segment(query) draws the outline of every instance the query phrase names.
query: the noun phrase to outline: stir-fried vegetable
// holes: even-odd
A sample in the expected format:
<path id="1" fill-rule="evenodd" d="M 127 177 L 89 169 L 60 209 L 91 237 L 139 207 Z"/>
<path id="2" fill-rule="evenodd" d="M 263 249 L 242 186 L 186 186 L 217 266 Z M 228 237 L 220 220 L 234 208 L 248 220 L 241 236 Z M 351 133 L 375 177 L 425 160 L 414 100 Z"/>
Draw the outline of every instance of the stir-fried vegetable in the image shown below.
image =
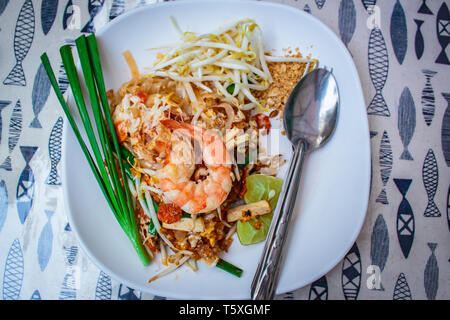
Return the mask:
<path id="1" fill-rule="evenodd" d="M 260 174 L 254 174 L 246 178 L 246 192 L 244 196 L 245 203 L 255 203 L 261 200 L 266 200 L 270 202 L 270 206 L 274 211 L 282 186 L 282 180 L 278 178 Z M 273 214 L 269 213 L 247 221 L 243 221 L 241 220 L 237 222 L 237 234 L 242 245 L 249 245 L 263 241 L 266 237 L 272 220 Z"/>

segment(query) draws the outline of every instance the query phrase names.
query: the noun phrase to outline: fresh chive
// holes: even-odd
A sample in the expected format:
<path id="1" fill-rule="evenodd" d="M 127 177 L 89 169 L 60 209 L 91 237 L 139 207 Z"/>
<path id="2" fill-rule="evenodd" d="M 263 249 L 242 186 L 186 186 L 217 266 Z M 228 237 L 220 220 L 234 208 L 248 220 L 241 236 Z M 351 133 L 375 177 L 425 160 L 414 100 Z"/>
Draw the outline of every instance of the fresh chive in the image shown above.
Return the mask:
<path id="1" fill-rule="evenodd" d="M 68 45 L 61 47 L 60 52 L 73 94 L 94 158 L 93 159 L 80 133 L 61 92 L 46 54 L 42 55 L 41 59 L 48 75 L 53 88 L 64 111 L 102 191 L 120 225 L 132 243 L 143 264 L 147 266 L 151 259 L 141 240 L 135 213 L 133 208 L 128 184 L 122 182 L 119 176 L 125 177 L 122 161 L 117 140 L 112 122 L 103 79 L 103 75 L 97 75 L 101 69 L 101 65 L 95 41 L 95 37 L 91 37 L 90 43 L 86 41 L 84 34 L 75 41 L 79 56 L 84 78 L 91 104 L 92 110 L 101 147 L 100 149 L 84 100 L 71 49 Z M 114 150 L 119 160 L 119 169 L 114 157 Z M 101 105 L 98 99 L 98 96 L 102 101 Z"/>
<path id="2" fill-rule="evenodd" d="M 220 258 L 216 265 L 216 267 L 217 267 L 229 273 L 238 277 L 241 277 L 243 270 L 236 266 Z"/>
<path id="3" fill-rule="evenodd" d="M 116 214 L 115 207 L 111 198 L 110 198 L 105 185 L 86 145 L 76 124 L 74 119 L 71 114 L 68 106 L 65 100 L 63 95 L 60 90 L 54 73 L 47 55 L 45 53 L 41 56 L 41 60 L 48 76 L 51 84 L 60 103 L 65 114 L 74 133 L 85 156 L 92 171 L 103 194 L 115 216 L 122 228 L 124 227 L 121 217 Z"/>

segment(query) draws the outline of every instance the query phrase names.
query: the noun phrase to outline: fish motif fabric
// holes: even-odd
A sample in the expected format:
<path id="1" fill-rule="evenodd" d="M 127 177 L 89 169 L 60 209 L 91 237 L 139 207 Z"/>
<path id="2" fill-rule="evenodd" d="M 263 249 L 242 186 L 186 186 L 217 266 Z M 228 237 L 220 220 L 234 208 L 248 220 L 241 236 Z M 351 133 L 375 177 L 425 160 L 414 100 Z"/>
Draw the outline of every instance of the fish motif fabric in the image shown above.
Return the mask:
<path id="1" fill-rule="evenodd" d="M 69 26 L 74 14 L 73 4 L 72 0 L 68 0 L 64 10 L 62 23 L 63 25 L 63 29 L 66 30 Z"/>
<path id="2" fill-rule="evenodd" d="M 98 300 L 111 300 L 112 290 L 111 278 L 106 274 L 102 271 L 101 271 L 98 278 L 95 294 L 95 299 Z"/>
<path id="3" fill-rule="evenodd" d="M 410 91 L 408 87 L 405 87 L 401 95 L 399 103 L 398 112 L 398 126 L 400 137 L 404 147 L 404 149 L 399 159 L 406 160 L 414 160 L 408 149 L 408 146 L 412 139 L 415 130 L 416 122 L 416 111 L 414 101 Z"/>
<path id="4" fill-rule="evenodd" d="M 34 79 L 34 83 L 32 93 L 32 104 L 33 108 L 34 118 L 30 125 L 31 128 L 43 128 L 38 119 L 38 116 L 44 107 L 50 93 L 50 89 L 51 85 L 43 65 L 41 63 Z"/>
<path id="5" fill-rule="evenodd" d="M 361 0 L 362 3 L 366 10 L 367 10 L 372 6 L 376 5 L 377 0 Z"/>
<path id="6" fill-rule="evenodd" d="M 1 145 L 2 137 L 2 116 L 1 114 L 2 110 L 11 104 L 11 101 L 0 100 L 0 143 Z"/>
<path id="7" fill-rule="evenodd" d="M 437 247 L 437 243 L 428 243 L 428 247 L 430 248 L 431 254 L 426 264 L 424 272 L 424 284 L 427 300 L 435 300 L 437 293 L 439 285 L 439 269 L 436 256 L 435 251 Z"/>
<path id="8" fill-rule="evenodd" d="M 142 298 L 142 293 L 138 291 L 135 291 L 135 289 L 130 288 L 122 284 L 121 283 L 119 287 L 118 298 L 120 300 L 141 300 Z"/>
<path id="9" fill-rule="evenodd" d="M 421 101 L 422 105 L 422 113 L 424 117 L 425 123 L 429 126 L 431 125 L 435 112 L 435 97 L 433 88 L 431 84 L 431 80 L 437 73 L 437 72 L 423 68 L 422 73 L 426 76 L 426 81 L 425 86 L 422 91 Z"/>
<path id="10" fill-rule="evenodd" d="M 39 290 L 36 289 L 33 293 L 30 299 L 31 300 L 42 300 Z"/>
<path id="11" fill-rule="evenodd" d="M 313 282 L 311 285 L 309 293 L 309 300 L 328 300 L 328 284 L 326 276 L 322 276 L 321 278 Z"/>
<path id="12" fill-rule="evenodd" d="M 9 0 L 0 0 L 0 15 L 2 15 L 2 14 L 5 10 L 8 4 Z"/>
<path id="13" fill-rule="evenodd" d="M 1 232 L 7 217 L 8 209 L 8 193 L 6 184 L 4 180 L 1 180 L 0 183 L 0 232 Z"/>
<path id="14" fill-rule="evenodd" d="M 16 238 L 13 242 L 9 249 L 5 264 L 4 270 L 3 281 L 3 300 L 19 300 L 21 292 L 24 274 L 24 263 L 23 254 L 21 246 L 19 239 Z"/>
<path id="15" fill-rule="evenodd" d="M 89 0 L 88 7 L 90 18 L 86 25 L 82 28 L 81 32 L 84 33 L 91 33 L 95 32 L 94 23 L 94 19 L 96 16 L 101 10 L 103 6 L 104 2 L 104 0 Z"/>
<path id="16" fill-rule="evenodd" d="M 339 7 L 339 19 L 338 17 L 339 25 L 339 30 L 341 39 L 347 47 L 355 31 L 356 25 L 356 12 L 353 0 L 342 0 Z"/>
<path id="17" fill-rule="evenodd" d="M 393 155 L 391 146 L 387 131 L 384 131 L 380 144 L 379 155 L 379 161 L 380 173 L 383 187 L 386 187 L 390 177 L 393 165 Z M 384 204 L 389 204 L 387 197 L 385 188 L 383 188 L 378 197 L 375 201 Z"/>
<path id="18" fill-rule="evenodd" d="M 45 214 L 47 218 L 47 222 L 41 232 L 38 242 L 38 249 L 37 251 L 38 261 L 41 271 L 44 271 L 47 266 L 52 253 L 53 241 L 53 232 L 51 223 L 50 218 L 54 215 L 54 211 L 45 210 Z"/>
<path id="19" fill-rule="evenodd" d="M 384 219 L 382 214 L 379 214 L 375 222 L 372 233 L 371 238 L 370 254 L 371 258 L 371 265 L 377 266 L 381 271 L 383 271 L 387 261 L 389 253 L 389 234 L 386 223 Z M 382 283 L 380 283 L 379 290 L 385 291 L 384 290 Z M 378 289 L 375 285 L 374 289 Z"/>
<path id="20" fill-rule="evenodd" d="M 75 300 L 77 291 L 76 274 L 76 270 L 74 266 L 77 260 L 78 250 L 78 246 L 72 246 L 70 247 L 64 247 L 64 252 L 66 255 L 66 267 L 67 271 L 64 277 L 59 296 L 58 300 Z"/>
<path id="21" fill-rule="evenodd" d="M 52 27 L 56 17 L 58 6 L 58 0 L 44 0 L 46 1 L 42 1 L 41 10 L 41 21 L 43 32 L 46 36 L 48 34 L 51 28 Z"/>
<path id="22" fill-rule="evenodd" d="M 57 166 L 61 158 L 62 135 L 63 127 L 63 118 L 59 117 L 56 122 L 52 129 L 48 143 L 48 147 L 49 155 L 51 163 L 51 170 L 47 178 L 45 183 L 49 185 L 60 185 L 61 181 L 60 177 L 57 171 Z"/>
<path id="23" fill-rule="evenodd" d="M 346 300 L 356 300 L 360 291 L 362 266 L 360 253 L 357 245 L 355 241 L 352 247 L 346 255 L 343 261 L 341 278 L 342 286 L 343 293 Z"/>
<path id="24" fill-rule="evenodd" d="M 376 91 L 376 93 L 367 109 L 369 115 L 376 115 L 390 117 L 390 111 L 382 94 L 382 90 L 384 87 L 388 76 L 389 60 L 384 38 L 380 29 L 378 28 L 373 28 L 370 34 L 368 50 L 369 72 L 372 83 Z"/>
<path id="25" fill-rule="evenodd" d="M 310 13 L 311 13 L 311 9 L 309 5 L 307 4 L 306 3 L 303 9 L 305 12 Z"/>
<path id="26" fill-rule="evenodd" d="M 31 0 L 26 0 L 23 5 L 17 20 L 14 36 L 14 54 L 16 59 L 16 63 L 11 71 L 3 82 L 4 85 L 9 85 L 26 86 L 26 80 L 22 64 L 29 51 L 34 38 L 35 26 L 35 17 L 33 4 Z"/>
<path id="27" fill-rule="evenodd" d="M 435 203 L 434 198 L 437 190 L 439 178 L 438 171 L 438 167 L 437 163 L 436 158 L 432 149 L 429 149 L 423 164 L 422 172 L 423 182 L 427 195 L 428 199 L 428 203 L 424 213 L 424 217 L 440 217 L 441 213 Z"/>
<path id="28" fill-rule="evenodd" d="M 449 230 L 450 232 L 450 184 L 448 189 L 447 196 L 447 217 Z"/>
<path id="29" fill-rule="evenodd" d="M 8 144 L 9 154 L 14 150 L 19 140 L 22 130 L 22 107 L 19 99 L 13 110 L 10 120 L 9 127 L 9 131 Z M 10 171 L 12 170 L 12 166 L 11 159 L 10 155 L 8 155 L 0 166 L 0 168 Z"/>
<path id="30" fill-rule="evenodd" d="M 412 300 L 411 292 L 405 276 L 404 273 L 400 273 L 395 285 L 393 295 L 393 300 Z"/>
<path id="31" fill-rule="evenodd" d="M 16 194 L 16 200 L 17 210 L 21 224 L 25 224 L 24 223 L 31 209 L 33 201 L 34 196 L 35 182 L 34 174 L 29 164 L 31 160 L 38 148 L 39 147 L 21 146 L 20 149 L 26 164 L 19 178 Z"/>
<path id="32" fill-rule="evenodd" d="M 318 9 L 322 9 L 325 4 L 326 0 L 315 0 L 316 6 L 317 4 Z"/>
<path id="33" fill-rule="evenodd" d="M 446 101 L 447 102 L 447 106 L 444 114 L 442 122 L 441 137 L 441 144 L 444 157 L 445 161 L 446 161 L 447 167 L 450 167 L 450 93 L 442 93 L 442 95 Z"/>
<path id="34" fill-rule="evenodd" d="M 423 1 L 420 7 L 419 8 L 418 13 L 424 14 L 433 15 L 432 11 L 429 8 L 426 3 L 426 0 L 421 0 Z"/>
<path id="35" fill-rule="evenodd" d="M 421 27 L 424 22 L 423 20 L 415 19 L 414 18 L 414 22 L 416 23 L 417 28 L 415 38 L 415 51 L 417 59 L 420 60 L 423 54 L 424 50 L 424 39 L 422 34 Z"/>
<path id="36" fill-rule="evenodd" d="M 110 11 L 109 18 L 110 21 L 114 19 L 120 15 L 125 12 L 125 4 L 124 0 L 113 0 Z"/>
<path id="37" fill-rule="evenodd" d="M 407 29 L 406 18 L 405 13 L 401 4 L 399 0 L 397 0 L 394 6 L 391 18 L 390 30 L 392 43 L 394 50 L 395 55 L 399 63 L 402 64 L 406 55 L 407 49 Z"/>
<path id="38" fill-rule="evenodd" d="M 400 203 L 397 213 L 397 234 L 399 243 L 403 254 L 405 258 L 408 258 L 413 242 L 414 238 L 415 228 L 415 221 L 413 212 L 409 202 L 406 198 L 406 194 L 412 182 L 412 179 L 393 179 L 396 185 L 402 196 L 402 200 Z"/>
<path id="39" fill-rule="evenodd" d="M 439 64 L 445 64 L 449 66 L 450 62 L 447 55 L 445 50 L 448 45 L 450 41 L 450 14 L 449 9 L 445 1 L 444 1 L 441 6 L 437 14 L 436 21 L 436 29 L 438 41 L 442 49 L 435 62 Z"/>

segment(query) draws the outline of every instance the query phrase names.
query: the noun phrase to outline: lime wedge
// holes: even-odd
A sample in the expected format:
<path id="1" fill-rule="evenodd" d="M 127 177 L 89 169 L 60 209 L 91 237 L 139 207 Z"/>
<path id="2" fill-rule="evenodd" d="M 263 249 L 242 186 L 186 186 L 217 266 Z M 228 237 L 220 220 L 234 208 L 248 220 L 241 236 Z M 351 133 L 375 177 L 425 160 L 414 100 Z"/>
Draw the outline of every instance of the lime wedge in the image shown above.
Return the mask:
<path id="1" fill-rule="evenodd" d="M 268 200 L 273 211 L 277 203 L 278 198 L 282 188 L 283 181 L 280 179 L 275 177 L 259 174 L 247 176 L 246 185 L 247 190 L 244 196 L 245 203 L 251 203 L 263 200 Z M 251 220 L 246 222 L 238 221 L 237 224 L 237 234 L 242 245 L 249 245 L 263 241 L 266 237 L 274 214 L 270 213 Z"/>

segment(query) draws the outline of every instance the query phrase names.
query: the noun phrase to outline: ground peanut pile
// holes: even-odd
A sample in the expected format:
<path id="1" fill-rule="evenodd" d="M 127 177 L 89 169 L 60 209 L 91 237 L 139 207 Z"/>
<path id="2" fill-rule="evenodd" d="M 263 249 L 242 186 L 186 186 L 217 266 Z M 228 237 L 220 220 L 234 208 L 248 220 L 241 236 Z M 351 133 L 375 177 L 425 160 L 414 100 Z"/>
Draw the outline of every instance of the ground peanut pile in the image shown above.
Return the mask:
<path id="1" fill-rule="evenodd" d="M 307 63 L 287 62 L 279 63 L 281 62 L 271 62 L 267 64 L 273 79 L 273 80 L 268 89 L 263 91 L 256 91 L 252 92 L 258 101 L 260 101 L 263 106 L 268 109 L 273 110 L 270 117 L 274 117 L 278 115 L 282 116 L 282 112 L 276 112 L 278 111 L 282 111 L 292 90 L 301 78 L 305 72 L 305 68 L 307 67 Z M 314 68 L 314 63 L 309 64 L 309 71 Z"/>

